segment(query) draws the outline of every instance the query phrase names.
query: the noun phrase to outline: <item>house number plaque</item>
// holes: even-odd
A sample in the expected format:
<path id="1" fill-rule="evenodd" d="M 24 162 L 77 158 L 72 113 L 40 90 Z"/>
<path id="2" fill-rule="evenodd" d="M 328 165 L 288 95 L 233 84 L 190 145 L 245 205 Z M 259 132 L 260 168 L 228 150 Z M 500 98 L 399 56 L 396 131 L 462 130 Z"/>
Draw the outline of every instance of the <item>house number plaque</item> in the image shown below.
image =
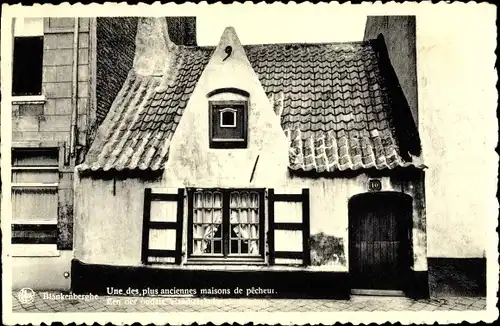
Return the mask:
<path id="1" fill-rule="evenodd" d="M 378 179 L 370 179 L 369 182 L 369 190 L 374 191 L 380 191 L 382 187 L 381 181 Z"/>

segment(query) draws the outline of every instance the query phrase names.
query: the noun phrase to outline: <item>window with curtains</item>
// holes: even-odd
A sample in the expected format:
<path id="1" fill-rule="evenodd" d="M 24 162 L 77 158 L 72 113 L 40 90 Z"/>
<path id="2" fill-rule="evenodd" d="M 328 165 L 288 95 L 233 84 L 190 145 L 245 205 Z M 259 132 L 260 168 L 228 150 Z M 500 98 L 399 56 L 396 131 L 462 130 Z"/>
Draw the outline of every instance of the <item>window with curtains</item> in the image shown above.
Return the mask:
<path id="1" fill-rule="evenodd" d="M 189 257 L 236 258 L 256 258 L 263 257 L 264 245 L 264 189 L 193 189 L 188 192 L 189 196 Z"/>

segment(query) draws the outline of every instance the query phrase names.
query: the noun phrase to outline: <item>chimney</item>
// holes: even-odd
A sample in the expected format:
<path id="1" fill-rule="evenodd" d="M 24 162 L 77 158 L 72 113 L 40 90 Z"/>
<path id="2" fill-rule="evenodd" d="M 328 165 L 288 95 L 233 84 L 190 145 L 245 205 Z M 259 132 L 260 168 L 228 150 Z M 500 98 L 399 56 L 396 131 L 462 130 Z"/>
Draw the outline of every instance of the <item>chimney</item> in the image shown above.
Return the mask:
<path id="1" fill-rule="evenodd" d="M 167 25 L 167 20 L 163 17 L 158 18 L 154 17 L 140 17 L 138 23 L 136 38 L 135 56 L 134 58 L 133 69 L 137 74 L 146 76 L 150 75 L 161 76 L 171 56 L 169 54 L 175 46 L 172 42 L 169 37 Z"/>
<path id="2" fill-rule="evenodd" d="M 171 57 L 170 53 L 174 50 L 177 45 L 196 46 L 196 17 L 143 17 L 139 19 L 136 38 L 136 46 L 134 62 L 134 68 L 135 72 L 141 75 L 152 75 L 161 76 L 163 71 Z"/>
<path id="3" fill-rule="evenodd" d="M 167 17 L 168 32 L 172 42 L 178 45 L 193 46 L 197 46 L 196 31 L 196 17 Z"/>
<path id="4" fill-rule="evenodd" d="M 364 40 L 376 39 L 380 33 L 383 35 L 386 45 L 390 61 L 396 73 L 399 83 L 411 110 L 414 121 L 418 126 L 418 106 L 416 52 L 416 16 L 368 16 L 365 28 Z"/>

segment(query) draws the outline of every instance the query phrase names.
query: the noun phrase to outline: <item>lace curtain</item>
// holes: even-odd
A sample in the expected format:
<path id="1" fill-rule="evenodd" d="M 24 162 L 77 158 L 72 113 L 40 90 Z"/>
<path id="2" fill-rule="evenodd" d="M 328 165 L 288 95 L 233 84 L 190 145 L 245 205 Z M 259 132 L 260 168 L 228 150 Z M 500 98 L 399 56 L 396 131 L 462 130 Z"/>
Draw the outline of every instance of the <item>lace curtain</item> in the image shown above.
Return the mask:
<path id="1" fill-rule="evenodd" d="M 223 206 L 222 193 L 215 191 L 194 192 L 193 203 L 193 254 L 201 255 L 206 254 L 218 255 L 223 253 L 223 227 L 229 227 L 229 246 L 228 250 L 230 254 L 239 255 L 259 255 L 259 198 L 257 193 L 245 191 L 237 192 L 234 191 L 230 193 L 229 199 L 230 226 L 223 226 L 223 218 L 222 214 Z"/>
<path id="2" fill-rule="evenodd" d="M 222 254 L 222 193 L 218 192 L 195 192 L 193 199 L 193 254 Z"/>
<path id="3" fill-rule="evenodd" d="M 248 254 L 259 255 L 259 225 L 258 202 L 258 193 L 250 193 L 245 191 L 240 193 L 236 192 L 231 192 L 230 197 L 230 221 L 231 225 L 230 240 L 230 253 L 241 254 Z"/>

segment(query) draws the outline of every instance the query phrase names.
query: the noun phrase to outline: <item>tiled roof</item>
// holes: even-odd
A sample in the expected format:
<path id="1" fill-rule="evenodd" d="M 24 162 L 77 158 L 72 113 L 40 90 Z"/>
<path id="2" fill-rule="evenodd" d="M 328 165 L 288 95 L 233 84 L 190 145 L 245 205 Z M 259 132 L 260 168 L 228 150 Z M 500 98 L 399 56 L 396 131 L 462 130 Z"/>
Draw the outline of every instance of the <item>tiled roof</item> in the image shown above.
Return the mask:
<path id="1" fill-rule="evenodd" d="M 246 48 L 247 55 L 266 92 L 276 102 L 276 110 L 281 112 L 281 124 L 290 141 L 289 168 L 295 170 L 329 172 L 367 168 L 381 169 L 407 166 L 412 164 L 408 152 L 402 155 L 396 139 L 397 127 L 392 116 L 392 110 L 402 110 L 406 108 L 393 108 L 390 103 L 389 92 L 380 68 L 381 58 L 373 44 L 384 40 L 374 40 L 365 42 L 330 44 L 294 44 L 251 46 Z"/>
<path id="2" fill-rule="evenodd" d="M 183 112 L 199 78 L 209 59 L 213 49 L 198 47 L 180 47 L 174 56 L 169 73 L 162 77 L 148 77 L 136 75 L 131 71 L 124 85 L 113 104 L 108 115 L 99 129 L 98 134 L 87 155 L 85 161 L 81 166 L 81 170 L 146 170 L 161 170 L 168 157 L 168 152 L 171 138 L 181 118 Z"/>
<path id="3" fill-rule="evenodd" d="M 250 62 L 281 119 L 281 124 L 290 141 L 289 169 L 293 170 L 327 172 L 373 168 L 380 169 L 421 165 L 412 163 L 411 156 L 420 154 L 420 141 L 408 107 L 396 107 L 392 101 L 381 61 L 380 49 L 373 45 L 381 40 L 364 42 L 329 44 L 293 44 L 249 45 L 244 48 Z M 168 157 L 169 144 L 192 92 L 214 49 L 210 48 L 179 46 L 171 71 L 163 77 L 143 77 L 130 74 L 100 130 L 82 166 L 82 170 L 157 170 L 162 168 Z M 406 112 L 394 114 L 398 110 Z"/>

